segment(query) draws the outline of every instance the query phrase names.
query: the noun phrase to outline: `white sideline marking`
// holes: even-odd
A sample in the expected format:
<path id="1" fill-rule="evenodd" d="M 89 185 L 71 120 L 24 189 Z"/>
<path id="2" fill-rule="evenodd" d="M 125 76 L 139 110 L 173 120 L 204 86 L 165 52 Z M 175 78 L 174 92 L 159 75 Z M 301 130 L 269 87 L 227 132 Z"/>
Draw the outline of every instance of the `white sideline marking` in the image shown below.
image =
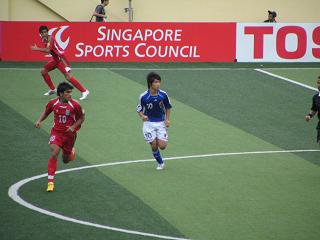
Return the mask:
<path id="1" fill-rule="evenodd" d="M 285 81 L 301 86 L 305 88 L 310 89 L 316 91 L 317 91 L 319 90 L 315 88 L 305 84 L 292 80 L 288 78 L 283 77 L 279 75 L 274 74 L 264 70 L 260 69 L 254 69 L 254 70 L 265 74 L 273 77 L 278 78 Z"/>
<path id="2" fill-rule="evenodd" d="M 153 67 L 147 68 L 124 68 L 118 67 L 120 68 L 112 67 L 105 67 L 107 68 L 97 67 L 90 68 L 82 67 L 76 67 L 71 69 L 80 70 L 133 70 L 137 71 L 152 70 L 166 71 L 175 70 L 181 70 L 190 71 L 194 70 L 198 71 L 207 70 L 252 70 L 252 68 L 213 68 L 215 67 L 209 68 L 156 68 L 158 67 L 151 68 Z M 0 70 L 13 70 L 36 71 L 40 71 L 41 67 L 37 68 L 19 68 L 11 67 L 13 68 L 7 67 L 0 68 Z M 270 69 L 320 69 L 318 68 L 267 68 Z"/>
<path id="3" fill-rule="evenodd" d="M 73 69 L 78 70 L 129 70 L 140 71 L 149 70 L 147 71 L 154 70 L 166 71 L 175 70 L 183 70 L 190 71 L 195 70 L 199 71 L 206 70 L 252 70 L 252 68 L 159 68 L 155 67 L 145 68 L 124 68 L 118 67 L 120 68 L 111 67 L 107 68 L 109 67 L 104 68 L 98 67 L 91 68 L 85 67 L 74 67 L 76 68 L 71 68 L 73 71 Z M 0 66 L 0 70 L 16 70 L 35 71 L 40 71 L 41 69 L 41 67 L 37 68 L 14 68 L 16 67 L 10 68 L 5 67 L 1 68 Z"/>
<path id="4" fill-rule="evenodd" d="M 35 206 L 27 202 L 20 197 L 18 193 L 19 189 L 24 185 L 29 182 L 42 178 L 47 177 L 47 173 L 39 175 L 24 179 L 14 184 L 9 188 L 8 193 L 9 197 L 21 205 L 30 209 L 46 215 L 54 217 L 62 220 L 93 227 L 131 234 L 158 238 L 162 239 L 181 240 L 190 240 L 190 239 L 167 236 L 131 230 L 103 225 L 80 220 L 52 212 Z M 287 150 L 265 151 L 240 152 L 226 153 L 218 153 L 198 155 L 183 156 L 177 157 L 172 157 L 164 158 L 165 161 L 172 160 L 183 159 L 211 157 L 222 156 L 247 155 L 258 154 L 267 154 L 288 153 L 311 152 L 319 152 L 320 150 L 312 149 L 310 150 Z M 57 171 L 57 174 L 68 172 L 77 171 L 85 169 L 101 167 L 107 166 L 111 166 L 128 164 L 137 163 L 141 163 L 154 161 L 154 159 L 145 159 L 143 160 L 137 160 L 117 162 L 85 166 Z"/>

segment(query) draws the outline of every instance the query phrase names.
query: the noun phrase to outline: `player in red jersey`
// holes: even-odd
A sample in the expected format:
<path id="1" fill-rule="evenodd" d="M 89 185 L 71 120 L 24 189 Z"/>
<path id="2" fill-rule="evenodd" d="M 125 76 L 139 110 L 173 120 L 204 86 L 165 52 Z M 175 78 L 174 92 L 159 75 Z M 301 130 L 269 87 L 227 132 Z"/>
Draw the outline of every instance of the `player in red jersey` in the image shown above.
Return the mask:
<path id="1" fill-rule="evenodd" d="M 85 88 L 82 85 L 76 78 L 70 75 L 71 70 L 69 61 L 67 59 L 64 54 L 64 50 L 59 47 L 54 36 L 48 34 L 48 26 L 40 26 L 39 31 L 40 35 L 45 46 L 44 48 L 40 48 L 35 44 L 31 46 L 31 50 L 38 51 L 46 53 L 51 54 L 52 60 L 45 64 L 42 70 L 41 69 L 41 74 L 44 79 L 50 90 L 43 95 L 49 96 L 56 93 L 55 87 L 53 83 L 49 74 L 48 73 L 56 68 L 58 68 L 65 77 L 67 81 L 68 81 L 79 90 L 82 94 L 79 100 L 83 100 L 87 98 L 90 92 Z"/>
<path id="2" fill-rule="evenodd" d="M 40 128 L 42 123 L 48 116 L 52 111 L 54 114 L 54 122 L 53 126 L 51 130 L 51 134 L 49 144 L 50 144 L 51 156 L 48 161 L 48 184 L 47 191 L 51 193 L 54 189 L 54 178 L 57 167 L 57 159 L 61 149 L 62 149 L 62 158 L 64 163 L 68 163 L 74 159 L 75 150 L 74 145 L 76 140 L 77 132 L 80 128 L 85 119 L 84 112 L 79 103 L 75 100 L 71 98 L 73 86 L 66 82 L 63 82 L 58 85 L 57 92 L 58 98 L 49 101 L 44 110 L 35 124 L 35 128 Z"/>

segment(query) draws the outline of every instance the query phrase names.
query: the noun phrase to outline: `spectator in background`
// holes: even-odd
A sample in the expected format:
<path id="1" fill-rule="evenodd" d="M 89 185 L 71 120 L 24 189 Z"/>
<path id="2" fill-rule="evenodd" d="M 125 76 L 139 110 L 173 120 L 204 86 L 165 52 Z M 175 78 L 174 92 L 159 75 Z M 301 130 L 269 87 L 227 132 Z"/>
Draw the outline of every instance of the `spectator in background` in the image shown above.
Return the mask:
<path id="1" fill-rule="evenodd" d="M 96 22 L 104 22 L 104 19 L 108 18 L 107 17 L 106 13 L 105 12 L 105 7 L 109 4 L 109 0 L 101 0 L 101 4 L 97 5 L 97 7 L 95 9 L 94 14 L 93 12 L 92 17 L 95 16 L 96 18 Z M 90 22 L 92 19 L 91 17 L 91 19 Z"/>
<path id="2" fill-rule="evenodd" d="M 276 23 L 277 22 L 275 18 L 277 17 L 277 13 L 274 11 L 272 11 L 268 10 L 268 19 L 263 22 L 269 22 Z"/>

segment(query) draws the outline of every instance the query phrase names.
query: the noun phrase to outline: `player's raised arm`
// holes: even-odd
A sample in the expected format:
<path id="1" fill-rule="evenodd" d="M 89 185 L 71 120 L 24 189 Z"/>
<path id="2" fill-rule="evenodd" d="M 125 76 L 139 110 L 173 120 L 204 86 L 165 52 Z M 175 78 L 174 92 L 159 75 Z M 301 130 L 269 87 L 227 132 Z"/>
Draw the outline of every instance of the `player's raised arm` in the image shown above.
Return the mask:
<path id="1" fill-rule="evenodd" d="M 34 51 L 38 51 L 46 53 L 50 53 L 50 49 L 48 48 L 40 48 L 35 44 L 31 46 L 30 45 L 30 49 Z"/>

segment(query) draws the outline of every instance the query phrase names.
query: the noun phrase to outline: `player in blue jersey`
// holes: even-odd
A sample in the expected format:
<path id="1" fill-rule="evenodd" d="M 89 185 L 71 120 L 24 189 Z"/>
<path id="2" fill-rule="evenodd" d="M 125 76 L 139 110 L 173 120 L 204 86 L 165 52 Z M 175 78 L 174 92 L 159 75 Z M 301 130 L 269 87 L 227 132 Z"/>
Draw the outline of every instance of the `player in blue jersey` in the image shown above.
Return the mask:
<path id="1" fill-rule="evenodd" d="M 137 113 L 141 118 L 143 122 L 143 134 L 146 142 L 149 143 L 153 152 L 153 155 L 156 160 L 158 164 L 156 170 L 163 170 L 165 165 L 160 153 L 159 149 L 163 150 L 166 148 L 168 140 L 167 128 L 170 126 L 170 113 L 172 107 L 168 96 L 165 91 L 160 90 L 161 78 L 157 73 L 150 72 L 147 77 L 148 90 L 142 93 L 139 98 L 139 102 L 137 106 Z"/>

